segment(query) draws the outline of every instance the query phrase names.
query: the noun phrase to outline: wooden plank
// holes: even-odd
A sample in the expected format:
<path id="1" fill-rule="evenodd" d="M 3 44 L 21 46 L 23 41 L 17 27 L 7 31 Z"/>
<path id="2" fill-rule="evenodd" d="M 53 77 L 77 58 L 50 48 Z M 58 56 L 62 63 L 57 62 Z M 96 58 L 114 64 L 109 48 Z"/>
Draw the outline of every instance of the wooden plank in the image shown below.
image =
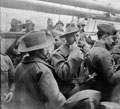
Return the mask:
<path id="1" fill-rule="evenodd" d="M 26 33 L 22 32 L 3 32 L 0 34 L 2 38 L 6 38 L 10 39 L 11 38 L 15 38 L 15 39 L 20 37 L 24 35 Z"/>

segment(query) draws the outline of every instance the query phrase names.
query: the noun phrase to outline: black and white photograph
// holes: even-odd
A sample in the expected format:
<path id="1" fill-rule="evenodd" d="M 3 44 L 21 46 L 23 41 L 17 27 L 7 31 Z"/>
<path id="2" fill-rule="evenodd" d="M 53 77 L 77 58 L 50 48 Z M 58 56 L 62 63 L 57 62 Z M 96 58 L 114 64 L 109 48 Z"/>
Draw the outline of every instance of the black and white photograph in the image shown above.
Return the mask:
<path id="1" fill-rule="evenodd" d="M 0 50 L 1 58 L 0 56 L 1 65 L 0 78 L 1 82 L 0 89 L 0 109 L 120 109 L 120 0 L 0 0 Z"/>

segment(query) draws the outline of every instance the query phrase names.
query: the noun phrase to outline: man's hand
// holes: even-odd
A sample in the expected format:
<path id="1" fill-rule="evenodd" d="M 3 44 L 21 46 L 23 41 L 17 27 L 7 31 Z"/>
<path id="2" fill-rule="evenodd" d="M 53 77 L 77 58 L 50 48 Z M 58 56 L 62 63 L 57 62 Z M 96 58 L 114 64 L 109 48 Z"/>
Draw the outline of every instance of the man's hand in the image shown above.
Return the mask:
<path id="1" fill-rule="evenodd" d="M 13 92 L 9 92 L 8 94 L 4 93 L 5 97 L 4 101 L 6 102 L 10 102 L 13 98 Z"/>

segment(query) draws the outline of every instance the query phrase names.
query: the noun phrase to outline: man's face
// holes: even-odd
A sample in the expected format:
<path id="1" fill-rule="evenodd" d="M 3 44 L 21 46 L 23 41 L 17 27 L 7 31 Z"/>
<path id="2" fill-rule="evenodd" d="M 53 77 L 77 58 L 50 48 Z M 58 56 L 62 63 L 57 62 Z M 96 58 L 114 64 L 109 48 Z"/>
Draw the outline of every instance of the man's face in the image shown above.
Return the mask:
<path id="1" fill-rule="evenodd" d="M 53 28 L 53 23 L 54 22 L 50 21 L 48 22 L 47 23 L 47 27 L 49 28 Z"/>
<path id="2" fill-rule="evenodd" d="M 56 27 L 56 29 L 60 30 L 63 29 L 63 25 L 61 24 L 57 24 Z"/>
<path id="3" fill-rule="evenodd" d="M 26 30 L 30 31 L 33 30 L 33 24 L 31 23 L 26 25 Z"/>
<path id="4" fill-rule="evenodd" d="M 68 35 L 70 36 L 66 36 L 66 40 L 69 45 L 72 45 L 76 40 L 76 33 L 72 34 Z"/>
<path id="5" fill-rule="evenodd" d="M 11 25 L 11 26 L 14 30 L 16 32 L 21 32 L 22 28 L 22 25 Z"/>
<path id="6" fill-rule="evenodd" d="M 116 42 L 118 38 L 118 36 L 116 35 L 110 35 L 107 37 L 106 38 L 105 42 L 107 47 L 109 48 L 107 49 L 112 49 Z"/>

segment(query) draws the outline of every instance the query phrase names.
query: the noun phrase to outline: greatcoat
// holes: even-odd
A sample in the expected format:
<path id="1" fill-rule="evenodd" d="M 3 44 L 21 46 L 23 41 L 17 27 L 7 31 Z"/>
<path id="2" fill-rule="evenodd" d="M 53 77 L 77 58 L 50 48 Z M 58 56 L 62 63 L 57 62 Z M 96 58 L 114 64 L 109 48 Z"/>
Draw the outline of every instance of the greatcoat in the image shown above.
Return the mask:
<path id="1" fill-rule="evenodd" d="M 61 91 L 66 97 L 70 97 L 70 96 L 80 90 L 78 89 L 80 88 L 75 87 L 75 83 L 74 85 L 73 80 L 79 77 L 80 72 L 81 64 L 83 60 L 83 55 L 79 48 L 72 45 L 70 46 L 66 44 L 61 45 L 56 51 L 55 49 L 55 51 L 52 55 L 50 60 L 51 62 L 51 66 L 52 64 L 55 69 L 55 77 L 58 83 L 59 87 Z"/>
<path id="2" fill-rule="evenodd" d="M 51 71 L 46 62 L 41 59 L 37 57 L 28 56 L 23 59 L 23 60 L 18 66 L 16 70 L 15 78 L 16 82 L 15 97 L 15 103 L 16 109 L 60 109 L 65 102 L 66 101 L 65 98 L 59 90 L 56 80 L 55 80 Z"/>

